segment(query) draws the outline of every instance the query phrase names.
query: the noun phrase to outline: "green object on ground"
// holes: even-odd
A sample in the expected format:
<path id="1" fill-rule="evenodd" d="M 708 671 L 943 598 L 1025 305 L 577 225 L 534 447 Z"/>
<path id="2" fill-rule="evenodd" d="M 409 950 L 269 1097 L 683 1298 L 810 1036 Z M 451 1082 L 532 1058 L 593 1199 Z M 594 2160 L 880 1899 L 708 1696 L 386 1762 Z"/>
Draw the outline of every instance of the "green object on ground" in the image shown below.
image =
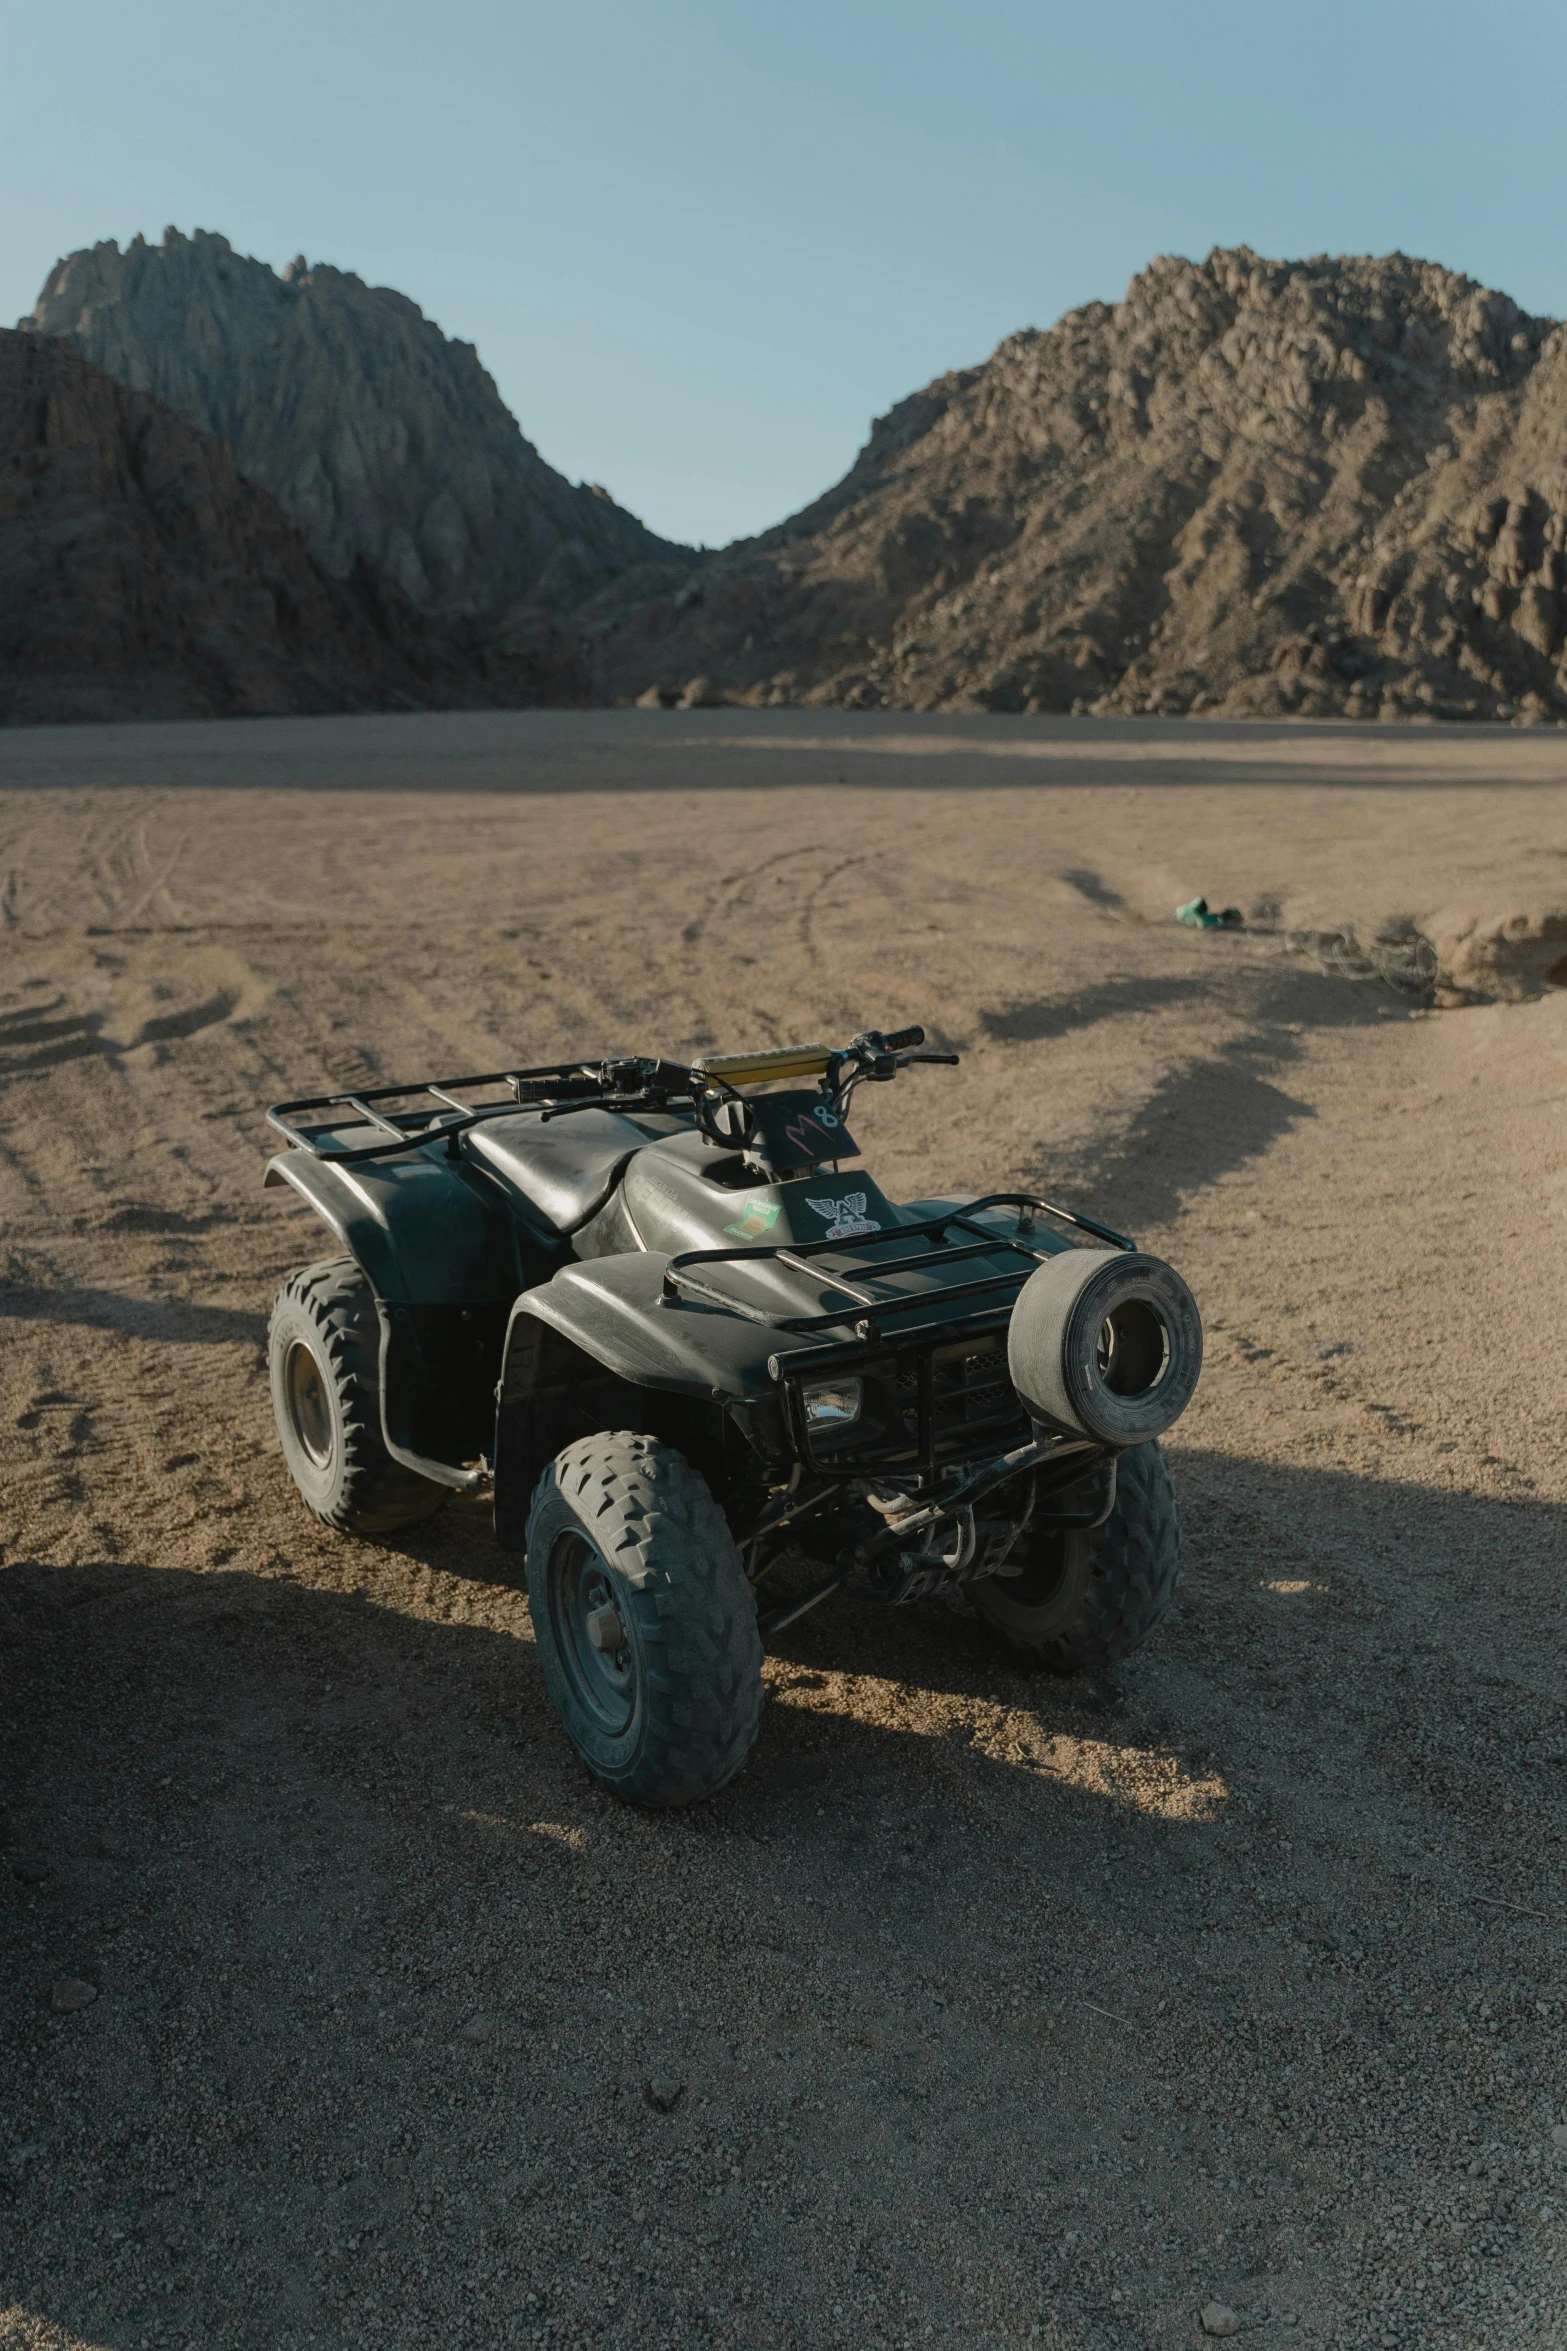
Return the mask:
<path id="1" fill-rule="evenodd" d="M 1177 921 L 1189 928 L 1206 930 L 1218 928 L 1235 929 L 1243 927 L 1243 918 L 1240 908 L 1229 907 L 1217 912 L 1210 910 L 1205 897 L 1199 896 L 1175 909 Z"/>

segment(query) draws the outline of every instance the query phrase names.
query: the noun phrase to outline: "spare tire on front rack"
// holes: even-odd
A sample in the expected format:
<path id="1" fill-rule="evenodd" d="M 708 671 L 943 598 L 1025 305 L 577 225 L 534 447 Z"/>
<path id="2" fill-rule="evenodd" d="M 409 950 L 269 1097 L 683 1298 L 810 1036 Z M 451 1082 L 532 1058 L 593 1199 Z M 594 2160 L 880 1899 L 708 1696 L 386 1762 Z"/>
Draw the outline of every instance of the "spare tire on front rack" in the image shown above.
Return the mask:
<path id="1" fill-rule="evenodd" d="M 1184 1280 L 1164 1261 L 1134 1250 L 1080 1248 L 1062 1252 L 1038 1267 L 1018 1295 L 1008 1326 L 1008 1363 L 1013 1384 L 1035 1421 L 1117 1448 L 1137 1447 L 1161 1436 L 1184 1411 L 1196 1387 L 1202 1364 L 1202 1331 L 1198 1309 Z"/>

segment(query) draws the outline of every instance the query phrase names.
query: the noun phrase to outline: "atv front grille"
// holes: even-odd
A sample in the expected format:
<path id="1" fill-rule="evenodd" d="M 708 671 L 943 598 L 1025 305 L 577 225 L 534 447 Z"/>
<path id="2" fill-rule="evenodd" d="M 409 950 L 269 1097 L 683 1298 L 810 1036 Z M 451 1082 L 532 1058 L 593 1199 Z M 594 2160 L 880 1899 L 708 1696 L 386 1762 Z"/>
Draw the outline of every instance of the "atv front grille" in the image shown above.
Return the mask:
<path id="1" fill-rule="evenodd" d="M 806 1349 L 781 1350 L 768 1358 L 769 1377 L 778 1384 L 791 1444 L 798 1457 L 819 1476 L 837 1478 L 919 1474 L 1008 1448 L 1032 1426 L 1007 1376 L 1006 1330 L 1018 1291 L 1036 1269 L 1069 1243 L 1035 1229 L 1041 1215 L 1123 1251 L 1136 1246 L 1128 1237 L 1035 1195 L 992 1194 L 926 1218 L 836 1240 L 799 1241 L 682 1252 L 669 1259 L 662 1278 L 661 1301 L 668 1308 L 690 1302 L 811 1340 Z M 852 1424 L 813 1429 L 805 1409 L 802 1387 L 839 1372 L 862 1381 L 862 1409 Z M 781 1311 L 725 1284 L 727 1267 L 779 1268 L 802 1278 L 802 1312 Z M 1013 1211 L 1013 1230 L 999 1231 L 981 1218 Z M 821 1307 L 823 1289 L 844 1303 Z M 836 1328 L 854 1335 L 834 1342 L 828 1334 Z M 818 1293 L 810 1311 L 804 1310 L 810 1288 Z"/>
<path id="2" fill-rule="evenodd" d="M 935 1350 L 929 1357 L 929 1440 L 935 1456 L 968 1449 L 966 1439 L 990 1439 L 1011 1432 L 1022 1412 L 1008 1373 L 1004 1343 L 993 1336 Z M 917 1362 L 902 1357 L 896 1373 L 903 1428 L 917 1446 L 921 1439 L 921 1373 Z"/>
<path id="3" fill-rule="evenodd" d="M 807 1363 L 780 1371 L 794 1441 L 808 1464 L 821 1475 L 847 1477 L 904 1474 L 985 1458 L 1028 1436 L 1030 1423 L 1008 1375 L 1005 1328 L 992 1325 L 936 1347 L 909 1345 L 892 1352 L 844 1351 L 843 1366 L 862 1380 L 863 1408 L 858 1421 L 831 1432 L 810 1427 L 798 1391 L 808 1380 Z M 819 1358 L 807 1358 L 811 1375 L 816 1372 Z"/>

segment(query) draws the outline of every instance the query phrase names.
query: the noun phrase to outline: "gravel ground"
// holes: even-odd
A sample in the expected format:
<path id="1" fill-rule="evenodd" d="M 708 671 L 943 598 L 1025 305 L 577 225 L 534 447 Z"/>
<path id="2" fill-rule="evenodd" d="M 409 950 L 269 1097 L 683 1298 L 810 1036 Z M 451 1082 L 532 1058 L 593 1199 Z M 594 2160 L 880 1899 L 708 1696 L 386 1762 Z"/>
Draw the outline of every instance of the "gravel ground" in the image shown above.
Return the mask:
<path id="1" fill-rule="evenodd" d="M 858 724 L 709 714 L 278 723 L 0 735 L 1 1314 L 0 2343 L 10 2346 L 801 2346 L 1163 2351 L 1253 2329 L 1270 2345 L 1538 2347 L 1567 2343 L 1567 2013 L 1561 1390 L 1567 998 L 1435 1013 L 1282 952 L 1282 924 L 1411 915 L 1469 894 L 1499 913 L 1567 902 L 1567 751 L 1504 731 Z M 722 1798 L 675 1818 L 631 1814 L 586 1783 L 545 1701 L 520 1581 L 470 1502 L 386 1546 L 331 1539 L 294 1503 L 272 1436 L 259 1341 L 275 1284 L 321 1246 L 309 1216 L 259 1192 L 266 1100 L 313 1087 L 636 1044 L 741 1046 L 917 1018 L 965 1056 L 866 1105 L 867 1159 L 891 1192 L 1040 1183 L 1109 1215 L 1183 1268 L 1209 1321 L 1205 1382 L 1170 1446 L 1187 1534 L 1183 1601 L 1146 1651 L 1092 1685 L 1027 1674 L 953 1609 L 834 1603 L 779 1637 L 756 1756 Z M 1193 936 L 1168 915 L 1198 888 L 1254 918 L 1246 934 Z"/>

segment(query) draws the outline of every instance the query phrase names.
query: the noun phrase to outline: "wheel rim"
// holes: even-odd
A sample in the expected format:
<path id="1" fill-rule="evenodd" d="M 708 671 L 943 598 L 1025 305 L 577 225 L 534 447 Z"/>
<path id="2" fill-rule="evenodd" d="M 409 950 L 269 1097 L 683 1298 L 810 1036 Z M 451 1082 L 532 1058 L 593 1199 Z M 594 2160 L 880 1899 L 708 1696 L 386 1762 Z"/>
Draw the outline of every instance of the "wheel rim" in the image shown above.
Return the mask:
<path id="1" fill-rule="evenodd" d="M 311 1348 L 297 1340 L 289 1348 L 284 1367 L 284 1395 L 291 1428 L 302 1450 L 317 1469 L 325 1469 L 332 1460 L 335 1439 L 332 1415 L 326 1380 Z"/>
<path id="2" fill-rule="evenodd" d="M 586 1536 L 569 1530 L 557 1537 L 548 1562 L 548 1598 L 551 1624 L 573 1701 L 600 1734 L 618 1738 L 628 1730 L 637 1709 L 636 1669 L 625 1603 L 605 1562 Z M 606 1633 L 606 1611 L 618 1618 L 619 1640 Z"/>
<path id="3" fill-rule="evenodd" d="M 1006 1602 L 1028 1610 L 1037 1610 L 1048 1606 L 1056 1599 L 1065 1581 L 1068 1568 L 1068 1541 L 1065 1533 L 1039 1530 L 1023 1535 L 1019 1547 L 1024 1553 L 1026 1562 L 1020 1574 L 994 1578 L 991 1588 Z"/>

